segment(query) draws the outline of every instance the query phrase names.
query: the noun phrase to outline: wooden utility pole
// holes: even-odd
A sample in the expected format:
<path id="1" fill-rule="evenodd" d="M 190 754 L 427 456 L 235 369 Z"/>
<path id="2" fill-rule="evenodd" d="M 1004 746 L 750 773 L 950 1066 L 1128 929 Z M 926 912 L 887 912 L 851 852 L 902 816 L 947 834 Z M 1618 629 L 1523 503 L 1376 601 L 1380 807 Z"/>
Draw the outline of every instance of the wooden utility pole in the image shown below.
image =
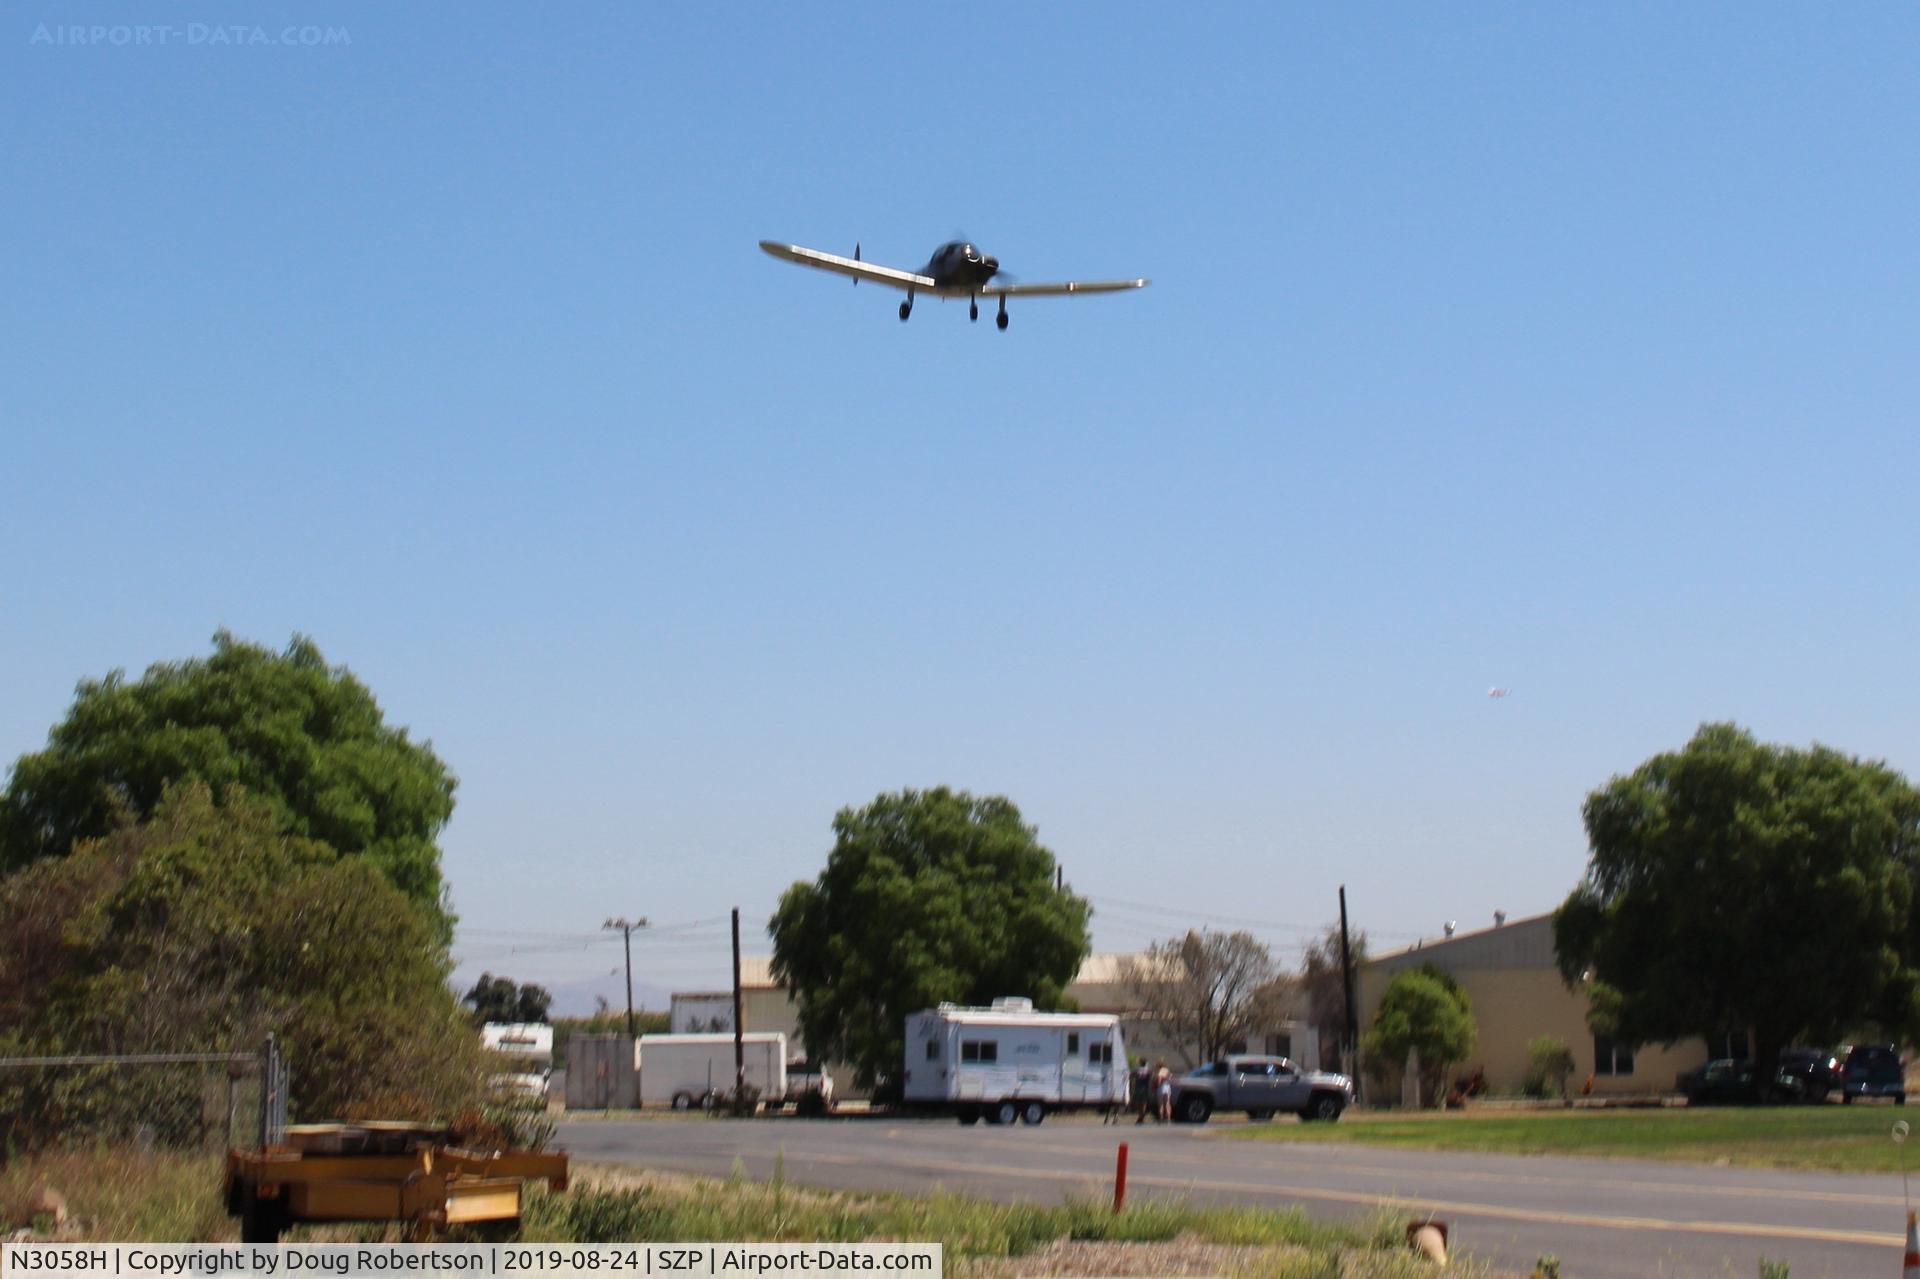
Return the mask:
<path id="1" fill-rule="evenodd" d="M 734 1049 L 736 1068 L 736 1077 L 734 1093 L 736 1110 L 741 1110 L 745 1108 L 744 1087 L 744 1055 L 740 939 L 740 913 L 737 907 L 731 911 L 732 937 Z"/>
<path id="2" fill-rule="evenodd" d="M 635 1015 L 633 1003 L 631 955 L 631 933 L 634 929 L 647 927 L 648 921 L 644 916 L 632 922 L 622 917 L 617 919 L 610 918 L 602 925 L 605 930 L 618 930 L 622 932 L 625 945 L 627 1013 L 627 1026 L 629 1037 L 633 1039 L 636 1035 Z"/>
<path id="3" fill-rule="evenodd" d="M 1357 1041 L 1358 1033 L 1356 1004 L 1353 980 L 1345 889 L 1342 884 L 1339 889 L 1341 936 L 1341 961 L 1343 978 L 1345 1017 L 1345 1049 L 1342 1055 L 1342 1069 L 1354 1079 L 1356 1090 L 1359 1086 L 1358 1051 Z"/>

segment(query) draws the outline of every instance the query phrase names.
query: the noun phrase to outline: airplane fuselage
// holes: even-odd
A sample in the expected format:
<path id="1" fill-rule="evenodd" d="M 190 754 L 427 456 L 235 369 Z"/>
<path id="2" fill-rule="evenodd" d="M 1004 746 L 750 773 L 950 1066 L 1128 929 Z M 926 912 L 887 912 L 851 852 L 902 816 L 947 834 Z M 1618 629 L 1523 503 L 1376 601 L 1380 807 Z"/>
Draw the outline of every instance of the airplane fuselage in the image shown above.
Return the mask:
<path id="1" fill-rule="evenodd" d="M 954 241 L 943 245 L 936 250 L 920 274 L 933 279 L 942 294 L 968 296 L 974 295 L 999 272 L 998 260 L 984 253 L 968 242 Z"/>

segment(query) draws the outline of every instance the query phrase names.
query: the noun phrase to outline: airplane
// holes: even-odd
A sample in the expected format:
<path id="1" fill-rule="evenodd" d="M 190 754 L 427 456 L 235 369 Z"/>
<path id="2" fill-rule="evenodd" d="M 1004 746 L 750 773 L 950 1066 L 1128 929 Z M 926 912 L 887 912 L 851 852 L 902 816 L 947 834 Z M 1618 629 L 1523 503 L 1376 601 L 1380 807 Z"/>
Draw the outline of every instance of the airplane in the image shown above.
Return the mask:
<path id="1" fill-rule="evenodd" d="M 1490 698 L 1498 699 L 1508 697 L 1512 690 L 1509 688 L 1495 686 L 1489 688 L 1487 695 Z"/>
<path id="2" fill-rule="evenodd" d="M 907 299 L 899 305 L 899 319 L 908 320 L 916 294 L 925 293 L 946 298 L 968 298 L 970 320 L 977 321 L 979 297 L 998 298 L 997 328 L 1005 330 L 1009 324 L 1006 304 L 1009 297 L 1065 296 L 1074 294 L 1115 292 L 1146 287 L 1148 279 L 1024 284 L 991 282 L 999 272 L 999 261 L 961 240 L 942 244 L 918 273 L 875 265 L 861 260 L 859 244 L 851 258 L 790 244 L 761 240 L 760 247 L 771 256 L 801 265 L 852 277 L 855 285 L 864 280 L 906 291 Z"/>

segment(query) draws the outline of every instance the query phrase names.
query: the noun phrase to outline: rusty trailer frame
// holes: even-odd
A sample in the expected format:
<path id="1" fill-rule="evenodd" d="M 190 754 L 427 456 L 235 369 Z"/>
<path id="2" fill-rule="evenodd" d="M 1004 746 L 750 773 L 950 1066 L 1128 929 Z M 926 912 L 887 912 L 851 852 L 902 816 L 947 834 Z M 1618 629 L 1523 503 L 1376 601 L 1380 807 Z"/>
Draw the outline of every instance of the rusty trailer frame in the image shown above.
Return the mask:
<path id="1" fill-rule="evenodd" d="M 447 1130 L 417 1125 L 382 1123 L 288 1126 L 284 1141 L 259 1149 L 229 1149 L 226 1162 L 227 1210 L 242 1220 L 242 1241 L 272 1243 L 294 1223 L 365 1221 L 408 1222 L 416 1239 L 448 1226 L 513 1222 L 522 1214 L 524 1182 L 544 1179 L 553 1190 L 565 1190 L 568 1182 L 568 1155 L 513 1150 L 481 1151 L 458 1147 Z"/>

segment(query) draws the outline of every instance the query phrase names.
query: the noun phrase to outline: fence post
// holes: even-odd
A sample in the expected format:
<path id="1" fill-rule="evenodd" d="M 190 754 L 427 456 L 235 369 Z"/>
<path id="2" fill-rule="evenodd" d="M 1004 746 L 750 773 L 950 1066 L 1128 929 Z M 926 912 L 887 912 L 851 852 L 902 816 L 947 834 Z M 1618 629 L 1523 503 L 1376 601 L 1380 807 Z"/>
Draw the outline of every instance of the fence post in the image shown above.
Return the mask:
<path id="1" fill-rule="evenodd" d="M 287 1103 L 285 1068 L 275 1034 L 269 1032 L 260 1059 L 260 1108 L 258 1128 L 258 1145 L 261 1150 L 284 1139 Z"/>

